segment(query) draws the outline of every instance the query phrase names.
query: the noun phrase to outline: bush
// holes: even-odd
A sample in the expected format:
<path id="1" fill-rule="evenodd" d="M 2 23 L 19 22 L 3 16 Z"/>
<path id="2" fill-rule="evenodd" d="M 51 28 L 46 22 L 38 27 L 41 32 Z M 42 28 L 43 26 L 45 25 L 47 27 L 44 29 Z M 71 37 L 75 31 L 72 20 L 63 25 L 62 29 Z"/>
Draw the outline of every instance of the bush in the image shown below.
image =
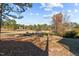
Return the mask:
<path id="1" fill-rule="evenodd" d="M 79 38 L 79 32 L 76 36 L 76 38 Z"/>
<path id="2" fill-rule="evenodd" d="M 70 31 L 66 32 L 63 36 L 63 37 L 70 38 L 76 38 L 77 32 L 73 31 Z"/>
<path id="3" fill-rule="evenodd" d="M 76 36 L 76 38 L 79 38 L 79 36 Z"/>

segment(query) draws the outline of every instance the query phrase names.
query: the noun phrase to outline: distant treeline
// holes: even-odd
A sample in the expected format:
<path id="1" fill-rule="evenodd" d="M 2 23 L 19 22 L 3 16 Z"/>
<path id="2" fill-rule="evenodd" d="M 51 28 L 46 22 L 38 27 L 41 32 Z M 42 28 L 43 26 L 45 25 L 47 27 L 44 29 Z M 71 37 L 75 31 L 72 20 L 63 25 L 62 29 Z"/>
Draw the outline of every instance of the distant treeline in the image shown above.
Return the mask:
<path id="1" fill-rule="evenodd" d="M 52 25 L 43 24 L 39 24 L 35 25 L 37 24 L 31 25 L 20 24 L 16 24 L 18 23 L 14 20 L 9 20 L 11 19 L 7 20 L 1 20 L 1 27 L 2 29 L 11 30 L 24 30 L 22 29 L 29 30 L 38 30 L 36 31 L 45 30 L 52 30 L 53 25 L 52 27 Z"/>
<path id="2" fill-rule="evenodd" d="M 43 30 L 54 30 L 55 28 L 55 24 L 50 25 L 44 24 L 38 24 L 30 25 L 20 24 L 16 24 L 18 23 L 14 20 L 9 20 L 11 19 L 7 20 L 1 20 L 1 28 L 7 30 L 24 30 L 22 29 L 27 30 L 34 30 L 38 31 Z M 63 26 L 64 24 L 68 26 L 65 27 L 70 27 L 71 29 L 75 28 L 79 28 L 79 24 L 71 22 L 69 23 L 64 23 Z"/>

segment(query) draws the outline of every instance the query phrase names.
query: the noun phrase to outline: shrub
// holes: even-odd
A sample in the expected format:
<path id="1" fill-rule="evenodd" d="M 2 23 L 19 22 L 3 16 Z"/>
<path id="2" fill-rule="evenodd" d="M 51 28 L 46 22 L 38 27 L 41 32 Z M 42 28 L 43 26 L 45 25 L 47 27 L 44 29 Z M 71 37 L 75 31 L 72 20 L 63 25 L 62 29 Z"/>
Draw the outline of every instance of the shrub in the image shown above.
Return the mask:
<path id="1" fill-rule="evenodd" d="M 70 31 L 66 32 L 63 36 L 63 37 L 70 38 L 75 38 L 77 34 L 77 32 L 73 31 Z"/>
<path id="2" fill-rule="evenodd" d="M 76 38 L 79 38 L 79 32 L 76 36 Z"/>
<path id="3" fill-rule="evenodd" d="M 79 36 L 76 36 L 76 38 L 79 38 Z"/>

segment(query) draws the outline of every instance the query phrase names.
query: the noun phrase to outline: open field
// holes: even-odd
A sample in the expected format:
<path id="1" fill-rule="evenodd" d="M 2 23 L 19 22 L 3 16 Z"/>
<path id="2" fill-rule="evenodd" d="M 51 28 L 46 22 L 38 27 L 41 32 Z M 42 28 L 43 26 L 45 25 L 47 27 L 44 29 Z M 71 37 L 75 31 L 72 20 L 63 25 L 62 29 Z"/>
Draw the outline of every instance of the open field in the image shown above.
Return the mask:
<path id="1" fill-rule="evenodd" d="M 1 35 L 0 33 L 1 37 L 0 41 L 1 39 L 0 44 L 0 55 L 38 55 L 42 56 L 42 55 L 57 56 L 66 56 L 79 55 L 78 48 L 79 50 L 78 46 L 79 44 L 75 43 L 79 41 L 74 40 L 76 41 L 74 41 L 71 39 L 66 38 L 64 42 L 64 38 L 58 36 L 52 35 L 47 36 L 45 35 L 46 36 L 41 36 L 41 37 L 36 35 L 28 36 L 27 35 L 23 36 L 22 34 L 25 34 L 27 32 L 16 32 L 16 34 L 12 34 L 15 32 L 9 32 L 9 35 L 5 34 L 6 33 L 1 33 Z M 69 44 L 71 44 L 71 40 L 72 41 L 72 45 L 73 45 L 72 50 L 71 47 L 65 44 L 65 42 Z M 75 51 L 73 49 L 76 48 L 77 48 L 77 49 L 74 54 L 71 50 Z M 66 42 L 66 40 L 68 41 L 70 42 Z M 48 43 L 48 45 L 46 44 Z M 48 42 L 47 41 L 48 39 Z M 78 54 L 75 54 L 76 53 Z"/>

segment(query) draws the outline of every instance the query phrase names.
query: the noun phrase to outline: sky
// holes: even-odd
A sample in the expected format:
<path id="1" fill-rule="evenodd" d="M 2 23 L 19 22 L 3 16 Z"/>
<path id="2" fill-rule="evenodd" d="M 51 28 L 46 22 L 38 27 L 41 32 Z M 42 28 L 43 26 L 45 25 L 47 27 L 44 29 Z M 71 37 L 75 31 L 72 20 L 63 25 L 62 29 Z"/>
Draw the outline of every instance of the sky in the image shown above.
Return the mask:
<path id="1" fill-rule="evenodd" d="M 68 21 L 79 23 L 79 3 L 33 3 L 31 8 L 27 9 L 24 13 L 20 14 L 24 16 L 22 19 L 14 19 L 18 22 L 17 23 L 29 25 L 40 24 L 51 24 L 52 18 L 51 18 L 53 15 L 61 12 L 65 14 L 70 15 L 70 19 L 69 17 Z"/>

